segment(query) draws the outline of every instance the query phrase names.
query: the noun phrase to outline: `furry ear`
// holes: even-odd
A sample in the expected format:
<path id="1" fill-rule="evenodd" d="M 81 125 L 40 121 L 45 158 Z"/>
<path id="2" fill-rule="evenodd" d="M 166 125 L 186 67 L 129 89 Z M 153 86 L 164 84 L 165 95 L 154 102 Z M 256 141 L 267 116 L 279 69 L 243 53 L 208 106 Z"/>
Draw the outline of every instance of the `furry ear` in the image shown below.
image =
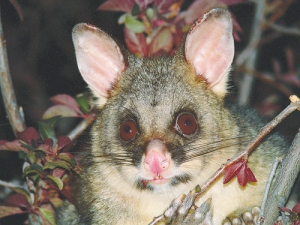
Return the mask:
<path id="1" fill-rule="evenodd" d="M 232 32 L 232 25 L 231 14 L 225 9 L 213 9 L 204 15 L 201 21 L 200 20 L 195 23 L 190 30 L 185 43 L 185 56 L 188 63 L 194 68 L 197 75 L 204 77 L 208 84 L 209 88 L 219 96 L 223 97 L 226 93 L 228 75 L 234 55 L 234 42 Z"/>
<path id="2" fill-rule="evenodd" d="M 118 46 L 113 39 L 101 30 L 92 25 L 82 23 L 77 25 L 73 28 L 72 35 L 73 41 L 75 48 L 77 62 L 80 73 L 93 92 L 95 96 L 99 98 L 100 102 L 98 103 L 101 105 L 105 104 L 110 90 L 121 74 L 125 69 L 124 58 Z"/>

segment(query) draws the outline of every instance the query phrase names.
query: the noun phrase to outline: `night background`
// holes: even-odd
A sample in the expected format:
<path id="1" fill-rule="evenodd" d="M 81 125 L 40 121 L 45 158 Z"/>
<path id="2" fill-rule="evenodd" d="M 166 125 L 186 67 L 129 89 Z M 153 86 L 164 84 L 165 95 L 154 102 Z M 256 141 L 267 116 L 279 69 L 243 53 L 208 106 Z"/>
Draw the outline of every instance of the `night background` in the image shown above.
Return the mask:
<path id="1" fill-rule="evenodd" d="M 118 12 L 101 11 L 96 9 L 105 1 L 87 0 L 18 0 L 24 18 L 22 22 L 16 9 L 9 0 L 1 0 L 0 2 L 3 31 L 6 43 L 11 76 L 18 104 L 23 107 L 27 127 L 33 126 L 37 128 L 37 123 L 41 118 L 46 109 L 53 105 L 49 98 L 58 94 L 68 94 L 74 96 L 86 90 L 86 85 L 78 70 L 71 35 L 72 28 L 78 23 L 83 22 L 93 24 L 107 32 L 121 43 L 125 45 L 123 30 L 123 26 L 118 24 L 118 19 L 124 13 Z M 299 34 L 280 34 L 271 30 L 263 33 L 264 38 L 259 45 L 256 72 L 267 74 L 274 77 L 274 60 L 279 61 L 281 74 L 288 73 L 290 60 L 286 55 L 291 53 L 294 65 L 294 76 L 291 81 L 275 78 L 276 82 L 272 84 L 259 78 L 255 80 L 253 87 L 249 105 L 254 108 L 268 121 L 285 108 L 289 103 L 288 95 L 275 85 L 282 84 L 292 93 L 300 96 L 300 0 L 294 0 L 276 23 L 286 27 L 294 27 L 298 29 Z M 248 44 L 255 7 L 252 1 L 244 4 L 236 4 L 229 7 L 243 31 L 239 35 L 240 41 L 235 43 L 237 56 Z M 0 151 L 0 180 L 9 181 L 21 179 L 23 160 L 19 159 L 16 152 Z M 295 112 L 276 128 L 291 142 L 300 126 L 300 112 Z M 0 139 L 11 141 L 15 138 L 11 127 L 7 118 L 2 98 L 0 98 Z M 230 89 L 229 101 L 235 101 L 238 97 L 239 84 L 241 73 L 234 71 L 231 82 L 234 87 Z M 62 119 L 57 131 L 62 134 L 67 134 L 70 129 L 76 125 L 79 119 Z M 0 186 L 0 203 L 4 201 L 6 194 Z M 185 0 L 181 9 L 186 9 L 193 1 Z M 0 224 L 10 224 L 7 219 L 0 219 Z M 21 223 L 22 215 L 16 224 Z"/>

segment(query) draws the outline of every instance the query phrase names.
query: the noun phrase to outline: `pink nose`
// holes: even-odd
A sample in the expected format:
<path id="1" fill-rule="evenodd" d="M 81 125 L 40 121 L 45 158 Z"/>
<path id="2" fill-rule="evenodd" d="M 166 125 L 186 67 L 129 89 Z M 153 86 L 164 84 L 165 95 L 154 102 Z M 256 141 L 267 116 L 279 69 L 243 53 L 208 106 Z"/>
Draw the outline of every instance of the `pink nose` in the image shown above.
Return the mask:
<path id="1" fill-rule="evenodd" d="M 167 148 L 165 144 L 159 140 L 151 140 L 147 146 L 146 152 L 146 156 L 144 160 L 144 168 L 149 172 L 156 176 L 160 174 L 168 168 L 170 163 L 170 159 L 171 158 L 166 155 L 167 151 Z"/>

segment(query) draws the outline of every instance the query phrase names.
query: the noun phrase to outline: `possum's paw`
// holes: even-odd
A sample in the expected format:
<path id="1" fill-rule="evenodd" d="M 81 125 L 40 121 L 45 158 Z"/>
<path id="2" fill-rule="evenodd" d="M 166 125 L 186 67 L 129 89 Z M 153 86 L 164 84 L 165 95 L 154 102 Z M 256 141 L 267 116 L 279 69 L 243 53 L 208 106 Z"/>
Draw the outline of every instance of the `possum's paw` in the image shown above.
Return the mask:
<path id="1" fill-rule="evenodd" d="M 172 225 L 178 225 L 185 224 L 194 225 L 199 225 L 203 224 L 208 225 L 212 225 L 211 199 L 206 200 L 200 207 L 194 208 L 195 195 L 194 195 L 193 191 L 190 191 L 187 196 L 183 195 L 173 200 L 168 209 L 164 212 L 165 224 Z"/>
<path id="2" fill-rule="evenodd" d="M 243 213 L 238 213 L 242 211 L 240 209 L 239 212 L 237 212 L 233 213 L 226 218 L 223 222 L 222 224 L 225 225 L 256 225 L 258 221 L 259 217 L 260 210 L 259 207 L 253 207 L 251 211 L 243 211 Z"/>

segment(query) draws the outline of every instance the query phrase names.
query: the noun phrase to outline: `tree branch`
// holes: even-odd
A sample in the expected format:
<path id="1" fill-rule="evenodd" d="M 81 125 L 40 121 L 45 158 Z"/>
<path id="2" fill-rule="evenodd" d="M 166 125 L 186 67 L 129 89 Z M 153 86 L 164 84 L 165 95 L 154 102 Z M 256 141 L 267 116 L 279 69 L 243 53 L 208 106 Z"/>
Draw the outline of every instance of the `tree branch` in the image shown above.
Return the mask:
<path id="1" fill-rule="evenodd" d="M 261 24 L 264 19 L 265 5 L 265 0 L 258 0 L 260 1 L 256 1 L 256 5 L 254 21 L 252 27 L 252 32 L 250 37 L 250 41 L 248 45 L 244 50 L 238 57 L 236 61 L 236 66 L 240 66 L 245 63 L 246 68 L 249 68 L 250 70 L 254 70 L 256 62 L 257 54 L 257 50 L 258 52 L 257 46 L 259 42 L 261 37 L 262 29 Z M 249 97 L 251 93 L 252 85 L 254 79 L 252 75 L 247 73 L 243 77 L 240 85 L 238 101 L 239 105 L 243 105 L 249 102 Z"/>
<path id="2" fill-rule="evenodd" d="M 0 13 L 0 80 L 1 90 L 7 114 L 11 125 L 13 129 L 14 133 L 23 131 L 26 128 L 23 114 L 19 109 L 16 99 L 11 79 L 9 69 L 6 47 L 6 42 L 4 39 L 1 17 L 1 10 Z"/>
<path id="3" fill-rule="evenodd" d="M 278 215 L 278 207 L 283 206 L 286 202 L 288 198 L 295 181 L 300 171 L 300 128 L 291 146 L 289 151 L 284 159 L 282 163 L 282 168 L 274 184 L 266 203 L 266 207 L 263 213 L 264 217 L 264 224 L 271 224 L 277 219 Z M 300 108 L 297 109 L 300 110 Z"/>

